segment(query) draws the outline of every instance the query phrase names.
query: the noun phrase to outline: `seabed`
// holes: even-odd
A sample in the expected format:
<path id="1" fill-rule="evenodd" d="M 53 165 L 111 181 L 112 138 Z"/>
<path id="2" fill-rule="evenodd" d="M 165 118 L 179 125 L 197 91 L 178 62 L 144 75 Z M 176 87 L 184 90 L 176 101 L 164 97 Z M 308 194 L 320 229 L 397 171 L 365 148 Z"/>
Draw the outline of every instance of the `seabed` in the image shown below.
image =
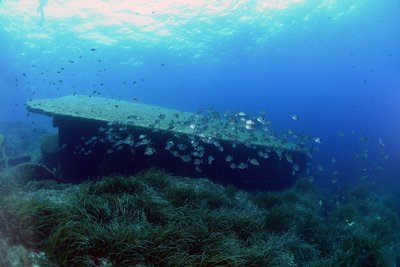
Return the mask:
<path id="1" fill-rule="evenodd" d="M 34 156 L 29 162 L 0 168 L 0 266 L 58 267 L 81 266 L 105 267 L 112 266 L 289 266 L 332 267 L 341 266 L 394 267 L 400 264 L 400 228 L 398 198 L 386 191 L 380 192 L 376 184 L 359 186 L 339 195 L 319 195 L 308 177 L 292 171 L 295 163 L 303 169 L 307 158 L 305 151 L 271 137 L 266 140 L 260 132 L 243 130 L 231 132 L 217 117 L 213 118 L 140 104 L 87 96 L 71 96 L 57 99 L 34 100 L 27 103 L 28 110 L 52 116 L 59 131 L 57 135 L 46 135 L 41 142 L 40 157 Z M 231 162 L 246 162 L 247 168 L 231 168 Z M 0 144 L 1 149 L 8 141 L 13 140 L 8 133 Z M 188 154 L 192 156 L 190 162 L 185 161 Z M 197 158 L 201 164 L 193 164 Z"/>

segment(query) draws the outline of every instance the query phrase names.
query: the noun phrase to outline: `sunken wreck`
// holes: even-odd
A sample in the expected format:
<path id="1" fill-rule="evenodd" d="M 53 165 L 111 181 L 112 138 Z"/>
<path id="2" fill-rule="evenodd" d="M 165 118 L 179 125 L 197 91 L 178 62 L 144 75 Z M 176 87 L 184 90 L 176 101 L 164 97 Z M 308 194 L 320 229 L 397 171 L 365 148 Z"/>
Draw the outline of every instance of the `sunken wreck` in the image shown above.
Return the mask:
<path id="1" fill-rule="evenodd" d="M 58 98 L 30 100 L 26 103 L 28 111 L 53 117 L 53 126 L 58 127 L 59 159 L 60 170 L 65 180 L 75 182 L 90 178 L 113 174 L 133 174 L 152 167 L 160 168 L 175 175 L 208 178 L 215 182 L 249 190 L 274 190 L 291 186 L 299 175 L 305 170 L 308 158 L 306 150 L 292 143 L 284 141 L 265 130 L 268 123 L 261 117 L 251 117 L 240 111 L 222 115 L 212 110 L 205 110 L 195 113 L 184 112 L 172 109 L 138 103 L 91 96 L 75 95 Z"/>

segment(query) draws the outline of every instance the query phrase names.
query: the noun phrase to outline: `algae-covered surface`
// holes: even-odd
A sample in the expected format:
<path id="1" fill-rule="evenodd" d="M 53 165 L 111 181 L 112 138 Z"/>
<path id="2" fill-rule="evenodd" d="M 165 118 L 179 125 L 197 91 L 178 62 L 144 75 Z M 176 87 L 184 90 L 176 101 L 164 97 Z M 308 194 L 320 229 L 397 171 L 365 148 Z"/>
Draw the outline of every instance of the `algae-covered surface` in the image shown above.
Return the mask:
<path id="1" fill-rule="evenodd" d="M 147 127 L 152 123 L 158 119 L 161 114 L 164 114 L 166 118 L 158 123 L 157 127 L 161 129 L 168 129 L 168 123 L 173 120 L 173 114 L 178 114 L 181 120 L 188 120 L 193 114 L 172 109 L 132 102 L 92 96 L 78 95 L 57 98 L 45 99 L 37 99 L 26 102 L 28 109 L 34 112 L 46 114 L 52 116 L 56 116 L 61 115 L 107 122 L 117 122 L 121 124 Z M 179 131 L 185 131 L 189 133 L 189 130 L 180 126 Z"/>
<path id="2" fill-rule="evenodd" d="M 281 148 L 295 150 L 301 150 L 294 144 L 278 138 L 273 134 L 269 132 L 268 123 L 263 116 L 251 117 L 241 112 L 234 112 L 222 115 L 213 111 L 207 111 L 206 114 L 200 114 L 185 112 L 173 109 L 138 103 L 92 96 L 78 95 L 73 95 L 58 98 L 29 100 L 26 104 L 29 111 L 56 117 L 58 116 L 85 119 L 109 123 L 115 125 L 119 125 L 150 128 L 157 130 L 168 131 L 180 134 L 194 135 L 207 140 L 214 139 L 247 144 Z"/>
<path id="3" fill-rule="evenodd" d="M 280 266 L 395 266 L 399 258 L 399 218 L 396 212 L 396 198 L 387 194 L 382 194 L 375 188 L 365 186 L 351 191 L 344 196 L 330 199 L 319 195 L 308 181 L 300 181 L 291 189 L 279 192 L 269 192 L 254 194 L 215 184 L 208 180 L 172 176 L 162 171 L 151 169 L 133 177 L 112 176 L 75 185 L 65 184 L 52 181 L 32 181 L 25 184 L 15 184 L 11 178 L 1 175 L 0 214 L 0 255 L 8 256 L 0 259 L 0 266 Z"/>

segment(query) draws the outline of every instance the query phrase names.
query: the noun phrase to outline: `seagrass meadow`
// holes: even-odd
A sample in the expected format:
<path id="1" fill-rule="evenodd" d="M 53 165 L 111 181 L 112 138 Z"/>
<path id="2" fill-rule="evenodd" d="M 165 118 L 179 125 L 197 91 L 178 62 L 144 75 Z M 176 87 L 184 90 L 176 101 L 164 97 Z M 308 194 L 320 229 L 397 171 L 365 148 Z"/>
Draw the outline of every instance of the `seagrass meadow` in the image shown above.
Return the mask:
<path id="1" fill-rule="evenodd" d="M 172 176 L 159 169 L 150 169 L 132 177 L 112 176 L 76 184 L 59 183 L 53 180 L 29 180 L 26 174 L 2 175 L 0 204 L 1 266 L 333 266 L 397 266 L 399 259 L 399 221 L 396 195 L 382 197 L 376 186 L 365 186 L 351 190 L 337 199 L 327 199 L 320 195 L 306 179 L 299 180 L 292 188 L 278 192 L 251 193 L 216 184 L 209 180 Z"/>

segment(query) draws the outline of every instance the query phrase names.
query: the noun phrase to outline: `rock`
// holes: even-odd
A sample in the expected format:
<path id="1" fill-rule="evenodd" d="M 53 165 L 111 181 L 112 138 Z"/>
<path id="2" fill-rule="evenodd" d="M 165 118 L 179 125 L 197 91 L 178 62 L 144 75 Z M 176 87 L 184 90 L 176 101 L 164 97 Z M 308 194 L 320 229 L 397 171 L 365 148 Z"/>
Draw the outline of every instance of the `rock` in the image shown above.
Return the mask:
<path id="1" fill-rule="evenodd" d="M 11 175 L 16 183 L 23 185 L 31 181 L 50 180 L 59 180 L 55 174 L 45 166 L 40 164 L 33 164 L 27 163 L 29 164 L 25 164 L 19 165 L 12 169 L 12 170 L 9 175 Z"/>
<path id="2" fill-rule="evenodd" d="M 45 256 L 44 252 L 36 251 L 31 251 L 24 247 L 20 245 L 12 245 L 8 243 L 4 238 L 0 238 L 0 266 L 16 267 L 27 266 L 54 266 Z"/>
<path id="3" fill-rule="evenodd" d="M 31 161 L 31 156 L 27 155 L 23 156 L 22 156 L 9 159 L 7 161 L 8 166 L 11 167 L 19 165 Z"/>

